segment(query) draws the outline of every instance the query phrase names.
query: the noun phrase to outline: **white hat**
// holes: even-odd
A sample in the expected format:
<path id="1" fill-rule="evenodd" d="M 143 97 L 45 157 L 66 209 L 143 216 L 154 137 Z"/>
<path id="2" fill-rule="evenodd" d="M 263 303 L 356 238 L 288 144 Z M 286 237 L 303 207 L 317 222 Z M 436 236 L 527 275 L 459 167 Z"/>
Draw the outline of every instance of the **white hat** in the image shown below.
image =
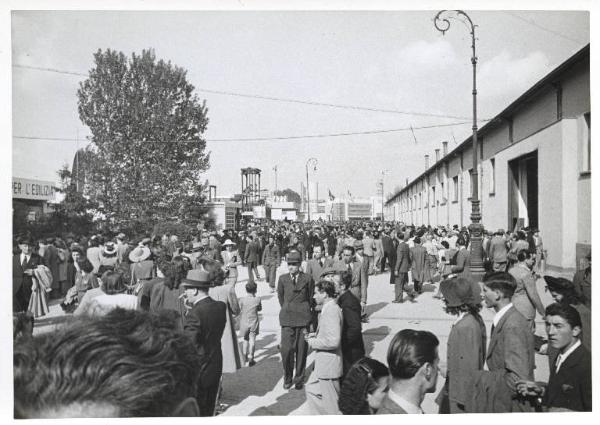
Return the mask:
<path id="1" fill-rule="evenodd" d="M 221 245 L 226 246 L 231 245 L 235 245 L 235 243 L 233 243 L 230 239 L 226 239 L 224 243 Z"/>

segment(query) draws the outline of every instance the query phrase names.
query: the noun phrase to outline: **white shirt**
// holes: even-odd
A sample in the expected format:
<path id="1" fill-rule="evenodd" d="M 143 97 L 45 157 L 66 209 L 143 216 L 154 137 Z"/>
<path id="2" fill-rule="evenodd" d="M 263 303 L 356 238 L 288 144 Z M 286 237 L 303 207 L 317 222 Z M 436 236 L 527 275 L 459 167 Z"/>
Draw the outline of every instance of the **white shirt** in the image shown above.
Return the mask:
<path id="1" fill-rule="evenodd" d="M 493 326 L 497 326 L 499 321 L 501 320 L 501 319 L 506 313 L 513 305 L 511 302 L 504 307 L 498 311 L 495 315 L 493 319 Z"/>
<path id="2" fill-rule="evenodd" d="M 405 399 L 396 393 L 392 389 L 391 388 L 388 393 L 388 398 L 390 399 L 404 410 L 409 414 L 422 414 L 424 413 L 420 406 L 417 406 L 410 402 Z"/>
<path id="3" fill-rule="evenodd" d="M 26 262 L 28 262 L 30 258 L 30 255 L 26 255 L 22 253 L 20 255 L 20 263 L 23 264 L 26 258 Z"/>
<path id="4" fill-rule="evenodd" d="M 581 341 L 578 339 L 566 352 L 558 355 L 556 363 L 556 372 L 557 374 L 560 368 L 560 367 L 571 353 L 581 345 Z"/>

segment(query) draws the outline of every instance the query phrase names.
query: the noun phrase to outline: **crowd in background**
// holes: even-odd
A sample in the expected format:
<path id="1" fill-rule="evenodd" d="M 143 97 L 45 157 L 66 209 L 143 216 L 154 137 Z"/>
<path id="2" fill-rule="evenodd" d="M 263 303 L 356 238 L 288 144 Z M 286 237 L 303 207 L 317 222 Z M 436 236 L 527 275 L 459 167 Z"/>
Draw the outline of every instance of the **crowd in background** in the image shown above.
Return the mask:
<path id="1" fill-rule="evenodd" d="M 591 254 L 587 256 L 588 266 L 576 273 L 572 280 L 545 275 L 546 252 L 538 229 L 485 232 L 483 242 L 485 276 L 481 285 L 471 274 L 469 233 L 466 228 L 417 226 L 371 221 L 311 224 L 264 221 L 251 223 L 241 231 L 204 230 L 182 235 L 173 234 L 128 236 L 124 234 L 64 235 L 35 240 L 22 236 L 15 241 L 13 264 L 13 297 L 15 349 L 15 407 L 17 416 L 67 416 L 80 409 L 87 393 L 95 401 L 116 390 L 119 379 L 129 379 L 132 393 L 127 401 L 110 399 L 104 405 L 88 406 L 81 416 L 142 416 L 213 415 L 218 412 L 222 373 L 234 373 L 243 366 L 255 366 L 254 355 L 262 305 L 256 294 L 261 275 L 280 301 L 280 345 L 285 389 L 305 389 L 309 409 L 315 414 L 420 413 L 424 394 L 435 391 L 438 374 L 438 338 L 428 331 L 402 330 L 396 334 L 388 349 L 387 366 L 366 356 L 361 325 L 367 322 L 369 276 L 389 272 L 393 303 L 417 302 L 425 286 L 435 285 L 445 311 L 457 317 L 449 338 L 446 380 L 438 398 L 441 413 L 531 411 L 550 409 L 591 410 L 589 355 L 591 347 Z M 142 334 L 149 342 L 127 354 L 135 365 L 126 370 L 96 366 L 98 374 L 108 380 L 107 387 L 59 382 L 53 369 L 89 367 L 107 347 L 91 347 L 77 364 L 66 366 L 59 361 L 79 339 L 84 346 L 94 335 L 114 348 L 111 359 Z M 47 314 L 53 299 L 74 319 L 47 335 L 31 338 L 35 319 Z M 533 382 L 534 352 L 548 355 L 551 373 L 549 383 Z M 149 382 L 157 387 L 135 394 L 135 377 L 143 375 L 148 357 L 158 364 L 170 364 L 163 371 L 148 371 Z M 481 314 L 482 302 L 496 312 L 489 345 Z M 545 307 L 537 291 L 536 281 L 543 276 L 555 303 Z M 536 313 L 546 318 L 547 340 L 535 335 Z M 315 351 L 315 369 L 308 383 L 305 371 L 308 350 Z M 240 266 L 249 270 L 242 297 L 236 294 Z M 168 374 L 182 380 L 176 391 L 164 383 Z M 45 387 L 66 388 L 65 393 L 43 396 Z M 159 399 L 160 391 L 171 391 L 173 398 Z M 285 260 L 287 273 L 279 267 Z"/>

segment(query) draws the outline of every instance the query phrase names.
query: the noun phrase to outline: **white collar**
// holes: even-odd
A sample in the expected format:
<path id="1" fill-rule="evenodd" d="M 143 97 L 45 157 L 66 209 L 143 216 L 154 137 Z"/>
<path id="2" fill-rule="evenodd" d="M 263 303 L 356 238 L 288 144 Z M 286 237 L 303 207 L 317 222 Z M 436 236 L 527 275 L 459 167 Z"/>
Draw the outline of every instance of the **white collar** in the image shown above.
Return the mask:
<path id="1" fill-rule="evenodd" d="M 420 406 L 417 406 L 407 400 L 396 393 L 391 389 L 388 392 L 388 398 L 390 399 L 409 414 L 423 414 L 423 411 Z"/>
<path id="2" fill-rule="evenodd" d="M 463 312 L 465 311 L 461 312 L 460 313 L 457 318 L 456 320 L 455 320 L 453 325 L 455 325 L 456 324 L 466 316 L 467 312 Z"/>
<path id="3" fill-rule="evenodd" d="M 498 311 L 495 315 L 493 319 L 493 325 L 496 326 L 497 326 L 500 320 L 513 305 L 511 302 L 504 307 Z"/>
<path id="4" fill-rule="evenodd" d="M 581 340 L 577 339 L 577 341 L 564 353 L 558 355 L 556 365 L 556 372 L 558 372 L 560 368 L 560 366 L 564 363 L 568 356 L 574 352 L 581 344 Z"/>
<path id="5" fill-rule="evenodd" d="M 209 297 L 209 295 L 203 295 L 196 299 L 193 303 L 193 305 L 197 305 L 196 304 L 204 299 Z"/>

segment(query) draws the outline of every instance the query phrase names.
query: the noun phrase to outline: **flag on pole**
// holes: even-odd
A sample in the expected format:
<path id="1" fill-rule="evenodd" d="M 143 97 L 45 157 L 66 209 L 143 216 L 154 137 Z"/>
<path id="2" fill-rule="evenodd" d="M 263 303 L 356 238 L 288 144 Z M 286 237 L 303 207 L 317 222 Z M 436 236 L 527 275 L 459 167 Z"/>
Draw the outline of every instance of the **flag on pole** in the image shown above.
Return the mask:
<path id="1" fill-rule="evenodd" d="M 328 189 L 329 197 L 330 201 L 332 201 L 336 198 L 335 197 L 332 193 L 330 189 Z"/>
<path id="2" fill-rule="evenodd" d="M 349 190 L 347 192 L 349 197 L 352 198 L 352 195 Z"/>

